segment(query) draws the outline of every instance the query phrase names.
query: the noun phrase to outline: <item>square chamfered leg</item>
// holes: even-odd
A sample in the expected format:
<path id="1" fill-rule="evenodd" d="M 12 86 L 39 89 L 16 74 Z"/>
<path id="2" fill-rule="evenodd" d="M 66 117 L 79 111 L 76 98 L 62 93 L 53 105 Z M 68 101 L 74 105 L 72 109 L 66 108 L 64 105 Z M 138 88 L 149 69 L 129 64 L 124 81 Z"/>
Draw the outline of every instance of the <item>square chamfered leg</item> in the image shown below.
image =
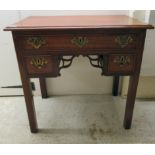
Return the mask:
<path id="1" fill-rule="evenodd" d="M 139 74 L 135 74 L 131 76 L 130 77 L 130 78 L 128 90 L 126 105 L 124 120 L 124 128 L 126 129 L 130 129 L 131 127 L 132 120 L 134 107 L 136 95 L 137 89 L 139 78 Z"/>
<path id="2" fill-rule="evenodd" d="M 38 131 L 37 121 L 36 116 L 35 107 L 33 98 L 32 89 L 30 82 L 30 78 L 28 77 L 24 68 L 23 61 L 19 61 L 21 57 L 19 53 L 17 53 L 17 56 L 19 67 L 21 78 L 24 94 L 25 101 L 28 117 L 29 121 L 30 129 L 32 133 L 37 133 Z"/>
<path id="3" fill-rule="evenodd" d="M 135 71 L 133 75 L 130 76 L 130 78 L 128 90 L 126 105 L 124 120 L 124 127 L 125 129 L 129 129 L 131 128 L 133 113 L 135 101 L 137 90 L 139 80 L 140 72 L 141 65 L 142 61 L 143 52 L 145 39 L 146 31 L 141 31 L 143 32 L 139 35 L 141 36 L 138 44 L 139 48 L 139 54 L 137 55 L 137 59 L 135 67 Z"/>
<path id="4" fill-rule="evenodd" d="M 46 79 L 44 78 L 39 78 L 40 86 L 42 98 L 48 98 L 47 90 L 46 83 Z"/>
<path id="5" fill-rule="evenodd" d="M 30 83 L 30 79 L 26 76 L 25 72 L 21 66 L 20 64 L 19 66 L 21 77 L 22 85 L 23 87 L 24 95 L 26 106 L 28 116 L 30 127 L 31 132 L 33 133 L 37 133 L 38 131 L 37 121 L 36 116 L 35 107 L 33 98 L 31 85 Z"/>
<path id="6" fill-rule="evenodd" d="M 30 83 L 30 79 L 29 78 L 25 76 L 25 77 L 21 75 L 22 82 L 24 94 L 26 106 L 28 116 L 30 127 L 32 133 L 34 133 L 38 132 L 37 122 L 35 108 L 33 98 L 31 87 Z"/>
<path id="7" fill-rule="evenodd" d="M 112 95 L 114 96 L 118 96 L 119 88 L 119 76 L 117 75 L 116 74 L 113 78 L 113 84 Z"/>
<path id="8" fill-rule="evenodd" d="M 17 60 L 18 60 L 18 64 L 21 78 L 23 89 L 25 101 L 27 112 L 30 128 L 30 129 L 32 133 L 36 133 L 38 132 L 38 128 L 36 116 L 35 107 L 33 98 L 31 85 L 30 83 L 30 79 L 27 74 L 27 71 L 25 70 L 25 66 L 23 58 L 22 51 L 19 49 L 18 44 L 19 46 L 18 41 L 19 41 L 15 34 L 13 32 L 13 37 L 15 45 Z"/>

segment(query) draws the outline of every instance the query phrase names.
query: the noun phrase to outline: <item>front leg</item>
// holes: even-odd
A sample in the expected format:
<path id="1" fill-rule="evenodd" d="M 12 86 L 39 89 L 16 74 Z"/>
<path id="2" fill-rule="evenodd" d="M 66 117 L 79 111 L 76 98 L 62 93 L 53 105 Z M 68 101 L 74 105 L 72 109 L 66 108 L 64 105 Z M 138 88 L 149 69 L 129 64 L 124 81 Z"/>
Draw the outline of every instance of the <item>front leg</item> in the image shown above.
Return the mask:
<path id="1" fill-rule="evenodd" d="M 34 133 L 38 132 L 37 122 L 35 108 L 33 98 L 31 87 L 30 83 L 30 79 L 22 74 L 21 73 L 21 77 L 23 88 L 25 100 L 27 111 L 29 121 L 31 132 Z"/>
<path id="2" fill-rule="evenodd" d="M 132 120 L 134 107 L 136 95 L 137 89 L 139 79 L 139 75 L 138 73 L 136 74 L 131 76 L 130 78 L 128 91 L 126 105 L 124 120 L 124 128 L 126 129 L 130 129 L 131 127 Z"/>

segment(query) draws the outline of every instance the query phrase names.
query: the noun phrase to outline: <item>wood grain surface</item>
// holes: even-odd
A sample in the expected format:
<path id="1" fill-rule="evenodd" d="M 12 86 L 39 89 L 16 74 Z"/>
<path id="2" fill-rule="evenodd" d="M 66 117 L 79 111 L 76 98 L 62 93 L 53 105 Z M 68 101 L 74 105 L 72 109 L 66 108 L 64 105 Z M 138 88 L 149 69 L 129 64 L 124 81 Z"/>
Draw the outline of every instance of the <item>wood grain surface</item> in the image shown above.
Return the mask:
<path id="1" fill-rule="evenodd" d="M 9 30 L 12 31 L 16 30 L 37 29 L 58 29 L 84 28 L 140 28 L 149 29 L 153 28 L 153 26 L 139 21 L 137 19 L 131 18 L 125 15 L 107 15 L 105 16 L 102 15 L 98 16 L 32 16 L 25 19 L 12 25 L 7 27 L 5 30 Z"/>

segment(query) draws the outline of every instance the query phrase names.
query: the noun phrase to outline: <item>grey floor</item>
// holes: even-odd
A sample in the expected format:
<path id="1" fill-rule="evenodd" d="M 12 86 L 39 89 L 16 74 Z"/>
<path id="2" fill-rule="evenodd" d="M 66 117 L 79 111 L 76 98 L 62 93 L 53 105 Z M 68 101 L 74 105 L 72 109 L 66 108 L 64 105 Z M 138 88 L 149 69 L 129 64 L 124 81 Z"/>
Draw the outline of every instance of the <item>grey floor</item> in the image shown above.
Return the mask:
<path id="1" fill-rule="evenodd" d="M 41 97 L 34 97 L 35 103 L 39 128 L 39 133 L 35 134 L 30 134 L 27 116 L 23 97 L 0 98 L 0 143 L 70 143 L 126 143 L 155 143 L 155 101 L 143 101 L 137 100 L 135 108 L 132 129 L 128 130 L 124 130 L 122 126 L 123 122 L 123 118 L 125 105 L 125 99 L 118 97 L 114 97 L 106 95 L 80 95 L 76 96 L 57 96 L 47 99 L 41 99 Z"/>

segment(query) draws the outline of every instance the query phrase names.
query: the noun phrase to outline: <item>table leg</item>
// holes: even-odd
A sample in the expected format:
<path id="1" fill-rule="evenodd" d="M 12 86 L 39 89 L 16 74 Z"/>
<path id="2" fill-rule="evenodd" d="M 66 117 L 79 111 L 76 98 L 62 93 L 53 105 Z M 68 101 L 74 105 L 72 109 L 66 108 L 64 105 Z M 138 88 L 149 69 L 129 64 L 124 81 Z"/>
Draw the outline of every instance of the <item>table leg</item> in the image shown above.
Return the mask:
<path id="1" fill-rule="evenodd" d="M 130 129 L 131 127 L 132 120 L 134 107 L 136 95 L 137 89 L 139 78 L 139 74 L 136 74 L 130 77 L 130 78 L 128 91 L 126 105 L 124 120 L 124 128 L 126 129 Z"/>
<path id="2" fill-rule="evenodd" d="M 47 98 L 48 97 L 47 92 L 46 83 L 46 79 L 44 78 L 39 78 L 40 83 L 40 87 L 42 96 L 42 98 Z"/>
<path id="3" fill-rule="evenodd" d="M 30 83 L 30 79 L 26 77 L 22 76 L 21 75 L 22 82 L 24 93 L 25 101 L 27 110 L 28 116 L 30 127 L 32 133 L 36 133 L 38 130 L 36 116 L 34 103 L 33 98 L 31 87 Z"/>
<path id="4" fill-rule="evenodd" d="M 113 88 L 112 92 L 113 96 L 118 96 L 119 86 L 119 76 L 117 75 L 113 77 Z"/>
<path id="5" fill-rule="evenodd" d="M 36 116 L 35 107 L 33 98 L 31 85 L 30 80 L 30 78 L 28 78 L 24 69 L 23 64 L 19 63 L 19 67 L 21 78 L 23 88 L 25 101 L 26 105 L 27 112 L 29 121 L 30 129 L 32 133 L 37 133 L 38 131 L 37 121 Z M 18 61 L 19 59 L 20 58 L 18 54 L 17 55 Z"/>

